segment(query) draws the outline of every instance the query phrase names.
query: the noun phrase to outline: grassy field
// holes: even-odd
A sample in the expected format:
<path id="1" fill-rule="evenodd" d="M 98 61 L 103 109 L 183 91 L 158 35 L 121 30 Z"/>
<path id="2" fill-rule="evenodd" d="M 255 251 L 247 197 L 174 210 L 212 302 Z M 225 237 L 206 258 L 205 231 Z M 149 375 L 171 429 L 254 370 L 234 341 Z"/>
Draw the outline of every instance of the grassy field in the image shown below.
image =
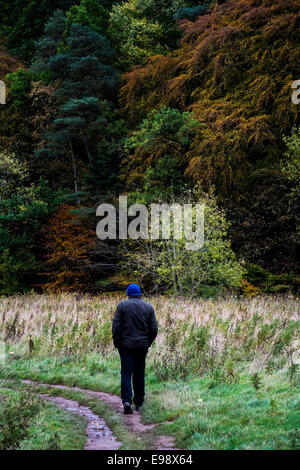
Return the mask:
<path id="1" fill-rule="evenodd" d="M 258 297 L 250 299 L 229 298 L 214 300 L 193 300 L 159 297 L 148 299 L 155 307 L 159 325 L 159 335 L 148 356 L 147 369 L 147 398 L 142 411 L 143 423 L 162 423 L 153 431 L 175 436 L 177 445 L 189 449 L 300 449 L 300 438 L 299 317 L 299 299 L 290 297 Z M 22 389 L 17 380 L 26 378 L 44 383 L 61 384 L 120 394 L 120 379 L 118 353 L 113 349 L 111 337 L 111 320 L 119 297 L 93 297 L 73 295 L 50 296 L 33 295 L 0 298 L 0 336 L 5 354 L 1 367 L 2 390 L 10 386 L 6 379 L 14 379 L 12 387 Z M 143 448 L 143 440 L 137 436 L 128 436 L 127 440 L 121 423 L 107 413 L 108 424 L 123 443 L 123 448 Z M 38 436 L 31 444 L 27 437 L 16 443 L 16 447 L 37 448 Z M 80 429 L 77 418 L 69 426 Z M 52 414 L 50 419 L 59 422 L 61 418 Z M 67 437 L 58 446 L 66 446 Z M 9 391 L 17 395 L 25 392 Z"/>

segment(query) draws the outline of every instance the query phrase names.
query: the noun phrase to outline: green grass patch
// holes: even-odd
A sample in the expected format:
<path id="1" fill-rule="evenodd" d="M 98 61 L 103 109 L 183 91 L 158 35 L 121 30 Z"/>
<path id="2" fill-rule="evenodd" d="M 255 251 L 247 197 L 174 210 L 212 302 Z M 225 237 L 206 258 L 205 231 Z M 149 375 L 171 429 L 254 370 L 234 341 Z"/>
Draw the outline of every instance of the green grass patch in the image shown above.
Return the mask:
<path id="1" fill-rule="evenodd" d="M 86 422 L 79 416 L 67 412 L 52 404 L 43 401 L 36 396 L 24 390 L 20 391 L 5 387 L 0 389 L 1 395 L 0 420 L 0 449 L 11 450 L 17 449 L 22 450 L 83 450 L 86 439 L 85 434 Z"/>
<path id="2" fill-rule="evenodd" d="M 183 381 L 156 381 L 151 364 L 146 379 L 147 395 L 142 412 L 143 423 L 163 423 L 137 441 L 137 436 L 128 432 L 128 428 L 123 423 L 122 415 L 118 415 L 106 405 L 93 397 L 89 398 L 78 392 L 48 389 L 47 393 L 55 394 L 79 401 L 83 405 L 89 406 L 95 413 L 104 418 L 119 440 L 123 442 L 123 449 L 150 448 L 156 434 L 166 434 L 175 436 L 177 446 L 189 449 L 264 449 L 300 449 L 300 412 L 299 383 L 291 385 L 288 370 L 261 374 L 258 391 L 254 386 L 251 374 L 245 372 L 247 365 L 240 373 L 236 382 L 228 383 L 217 383 L 215 377 L 209 373 L 202 377 L 189 376 Z M 2 374 L 17 378 L 26 378 L 43 383 L 62 384 L 106 392 L 119 393 L 119 363 L 110 358 L 110 369 L 90 375 L 90 371 L 84 367 L 91 359 L 69 361 L 66 366 L 61 359 L 35 359 L 14 360 L 2 370 Z M 39 391 L 45 391 L 42 387 Z"/>

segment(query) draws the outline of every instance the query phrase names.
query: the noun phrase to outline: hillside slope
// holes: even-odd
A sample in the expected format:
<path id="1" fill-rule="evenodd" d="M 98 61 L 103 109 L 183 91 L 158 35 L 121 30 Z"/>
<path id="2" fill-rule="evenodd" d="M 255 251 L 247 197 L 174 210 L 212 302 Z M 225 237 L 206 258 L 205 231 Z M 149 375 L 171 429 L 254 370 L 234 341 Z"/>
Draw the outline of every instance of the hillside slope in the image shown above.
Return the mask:
<path id="1" fill-rule="evenodd" d="M 300 107 L 292 103 L 292 82 L 300 77 L 300 3 L 296 0 L 280 0 L 276 2 L 268 0 L 230 0 L 222 5 L 216 5 L 213 11 L 192 21 L 182 21 L 183 37 L 178 50 L 166 56 L 158 55 L 150 58 L 145 67 L 136 67 L 125 75 L 121 95 L 124 115 L 128 117 L 134 129 L 150 111 L 164 106 L 192 112 L 202 125 L 189 150 L 182 156 L 184 167 L 184 177 L 187 181 L 200 182 L 204 189 L 214 187 L 222 203 L 226 206 L 234 225 L 232 239 L 236 248 L 251 261 L 282 270 L 290 269 L 294 263 L 296 247 L 293 234 L 296 230 L 297 209 L 289 204 L 290 183 L 282 172 L 280 166 L 285 150 L 284 135 L 290 135 L 292 128 L 300 123 Z M 138 167 L 140 173 L 146 172 L 148 161 L 141 161 L 132 154 L 129 165 Z"/>

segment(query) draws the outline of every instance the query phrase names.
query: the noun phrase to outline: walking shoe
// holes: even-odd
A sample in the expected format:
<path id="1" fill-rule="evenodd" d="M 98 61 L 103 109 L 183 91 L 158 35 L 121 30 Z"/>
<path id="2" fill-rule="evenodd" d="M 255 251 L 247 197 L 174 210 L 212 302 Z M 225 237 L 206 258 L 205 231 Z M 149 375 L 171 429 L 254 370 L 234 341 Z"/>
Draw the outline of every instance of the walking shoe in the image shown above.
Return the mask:
<path id="1" fill-rule="evenodd" d="M 141 405 L 135 405 L 136 411 L 140 411 L 140 408 L 143 406 Z"/>
<path id="2" fill-rule="evenodd" d="M 124 405 L 124 414 L 132 414 L 133 412 L 131 405 L 129 402 L 125 402 Z"/>

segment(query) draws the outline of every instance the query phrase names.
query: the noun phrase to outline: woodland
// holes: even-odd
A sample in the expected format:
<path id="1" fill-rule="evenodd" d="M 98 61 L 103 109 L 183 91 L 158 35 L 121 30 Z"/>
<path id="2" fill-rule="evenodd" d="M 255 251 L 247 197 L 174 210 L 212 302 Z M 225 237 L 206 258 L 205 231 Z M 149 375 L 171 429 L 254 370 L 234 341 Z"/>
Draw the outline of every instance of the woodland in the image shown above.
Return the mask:
<path id="1" fill-rule="evenodd" d="M 300 79 L 300 4 L 298 0 L 230 0 L 226 1 L 168 0 L 135 0 L 119 1 L 97 0 L 1 0 L 0 61 L 0 79 L 7 85 L 6 105 L 0 105 L 0 295 L 32 291 L 99 293 L 121 291 L 130 281 L 139 281 L 146 293 L 176 293 L 208 297 L 227 290 L 244 294 L 297 292 L 299 288 L 299 212 L 300 106 L 291 101 L 293 82 Z M 179 242 L 177 257 L 169 257 L 171 242 L 154 244 L 98 240 L 96 236 L 96 209 L 102 202 L 115 204 L 120 195 L 127 195 L 129 202 L 149 205 L 155 202 L 205 201 L 206 211 L 206 246 L 196 256 L 187 256 Z"/>

